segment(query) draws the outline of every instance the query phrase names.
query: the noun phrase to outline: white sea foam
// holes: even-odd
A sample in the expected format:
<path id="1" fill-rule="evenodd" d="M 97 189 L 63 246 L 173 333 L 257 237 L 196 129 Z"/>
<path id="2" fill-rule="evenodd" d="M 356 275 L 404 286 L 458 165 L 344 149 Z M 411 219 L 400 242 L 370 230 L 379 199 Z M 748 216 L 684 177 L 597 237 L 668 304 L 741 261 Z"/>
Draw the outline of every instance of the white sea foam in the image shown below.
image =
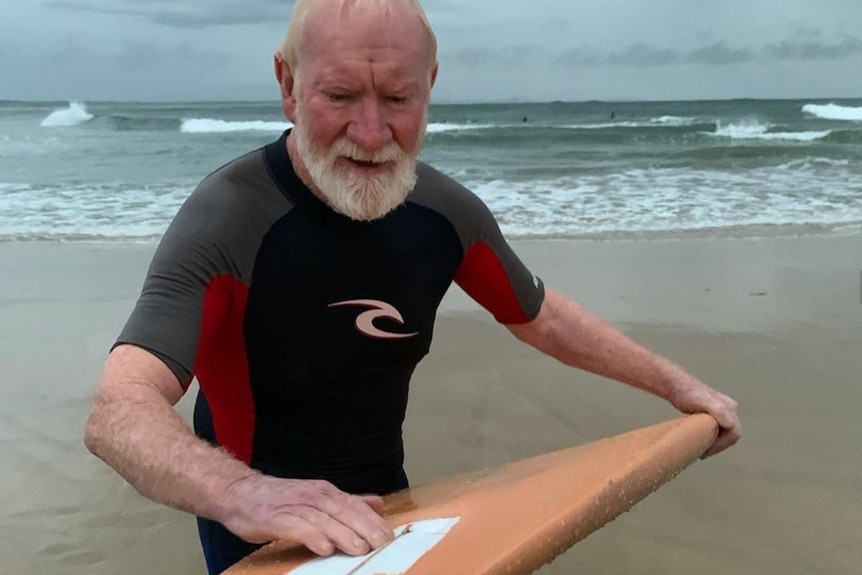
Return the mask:
<path id="1" fill-rule="evenodd" d="M 253 121 L 228 121 L 219 119 L 199 118 L 191 118 L 182 120 L 180 131 L 183 133 L 221 133 L 254 131 L 281 132 L 293 126 L 288 122 L 251 120 Z"/>
<path id="2" fill-rule="evenodd" d="M 517 183 L 498 181 L 476 182 L 471 186 L 489 205 L 496 214 L 505 233 L 511 237 L 540 235 L 585 236 L 613 233 L 669 232 L 785 225 L 835 226 L 862 222 L 862 180 L 850 173 L 850 166 L 819 166 L 813 158 L 811 163 L 789 166 L 779 171 L 767 167 L 741 172 L 668 169 L 634 169 L 616 173 Z"/>
<path id="3" fill-rule="evenodd" d="M 799 158 L 778 166 L 774 169 L 781 170 L 788 170 L 797 169 L 808 170 L 821 168 L 826 169 L 837 167 L 845 167 L 850 166 L 850 160 L 846 159 L 835 159 L 819 157 L 806 157 L 804 158 Z"/>
<path id="4" fill-rule="evenodd" d="M 189 194 L 193 186 L 156 185 L 135 188 L 119 185 L 105 185 L 38 187 L 25 184 L 0 183 L 0 196 L 3 208 L 0 212 L 0 237 L 8 239 L 33 237 L 52 238 L 98 237 L 120 239 L 154 237 L 163 233 L 172 217 Z"/>
<path id="5" fill-rule="evenodd" d="M 651 119 L 650 123 L 662 125 L 681 126 L 692 125 L 699 121 L 695 118 L 688 117 L 668 116 L 667 115 Z"/>
<path id="6" fill-rule="evenodd" d="M 862 179 L 852 162 L 813 157 L 739 172 L 684 168 L 637 169 L 518 181 L 490 180 L 468 170 L 456 177 L 482 197 L 496 215 L 506 236 L 517 237 L 542 235 L 585 236 L 620 233 L 669 232 L 711 229 L 735 229 L 750 226 L 801 225 L 830 226 L 862 223 Z M 173 184 L 138 186 L 110 184 L 38 186 L 24 184 L 0 183 L 0 239 L 29 238 L 111 238 L 124 240 L 156 237 L 162 233 L 196 183 L 189 180 L 185 185 Z"/>
<path id="7" fill-rule="evenodd" d="M 79 125 L 93 119 L 94 116 L 88 113 L 85 104 L 75 101 L 69 102 L 68 107 L 55 110 L 42 120 L 40 124 L 41 127 L 67 127 Z"/>
<path id="8" fill-rule="evenodd" d="M 640 128 L 650 126 L 650 124 L 642 122 L 605 122 L 607 123 L 585 124 L 576 124 L 557 126 L 553 126 L 561 129 L 584 130 L 594 130 L 620 128 Z"/>
<path id="9" fill-rule="evenodd" d="M 43 135 L 25 134 L 27 135 L 6 136 L 0 139 L 0 158 L 29 158 L 58 153 L 68 149 L 71 146 L 67 140 L 56 137 L 54 132 L 47 132 L 48 136 L 43 131 Z"/>
<path id="10" fill-rule="evenodd" d="M 602 129 L 625 128 L 635 128 L 676 127 L 695 125 L 699 123 L 698 118 L 673 116 L 662 116 L 642 121 L 620 121 L 589 124 L 577 124 L 560 126 L 561 128 L 591 130 Z"/>
<path id="11" fill-rule="evenodd" d="M 786 132 L 769 132 L 770 126 L 755 122 L 742 122 L 724 125 L 718 124 L 716 130 L 711 134 L 718 137 L 725 137 L 733 139 L 783 140 L 794 141 L 814 141 L 828 136 L 831 132 L 830 130 L 820 131 Z"/>
<path id="12" fill-rule="evenodd" d="M 256 120 L 246 121 L 228 121 L 219 119 L 201 118 L 189 118 L 182 121 L 180 130 L 184 133 L 219 133 L 253 131 L 265 131 L 280 132 L 292 127 L 293 123 L 287 122 L 265 121 Z M 485 129 L 497 127 L 492 125 L 466 124 L 430 123 L 427 127 L 427 133 L 435 133 Z"/>
<path id="13" fill-rule="evenodd" d="M 426 134 L 459 131 L 476 130 L 497 128 L 501 126 L 479 124 L 460 124 L 438 123 L 428 123 L 426 130 Z"/>
<path id="14" fill-rule="evenodd" d="M 823 119 L 843 121 L 853 121 L 862 122 L 862 107 L 849 107 L 831 103 L 826 105 L 812 104 L 807 104 L 803 106 L 802 111 Z"/>

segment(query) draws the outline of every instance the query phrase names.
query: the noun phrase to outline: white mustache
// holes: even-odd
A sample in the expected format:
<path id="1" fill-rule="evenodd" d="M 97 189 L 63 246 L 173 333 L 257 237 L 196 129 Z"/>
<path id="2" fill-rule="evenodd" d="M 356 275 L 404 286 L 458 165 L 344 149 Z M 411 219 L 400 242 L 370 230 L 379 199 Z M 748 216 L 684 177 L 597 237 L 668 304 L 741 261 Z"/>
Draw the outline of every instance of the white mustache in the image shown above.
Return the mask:
<path id="1" fill-rule="evenodd" d="M 367 152 L 346 137 L 341 137 L 333 145 L 329 153 L 335 156 L 341 156 L 356 161 L 374 163 L 383 163 L 401 160 L 407 156 L 395 142 L 391 142 L 382 149 L 374 152 Z"/>

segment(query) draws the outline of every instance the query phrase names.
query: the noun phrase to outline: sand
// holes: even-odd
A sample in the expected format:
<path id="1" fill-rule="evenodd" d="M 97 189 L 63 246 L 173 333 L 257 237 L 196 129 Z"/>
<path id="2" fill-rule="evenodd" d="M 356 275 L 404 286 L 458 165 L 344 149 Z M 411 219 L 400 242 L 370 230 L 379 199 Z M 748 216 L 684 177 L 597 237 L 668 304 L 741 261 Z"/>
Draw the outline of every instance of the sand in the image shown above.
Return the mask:
<path id="1" fill-rule="evenodd" d="M 859 385 L 862 368 L 862 234 L 784 238 L 615 241 L 534 241 L 514 243 L 518 252 L 547 283 L 617 324 L 629 335 L 739 400 L 745 428 L 744 440 L 729 452 L 694 465 L 664 488 L 542 570 L 543 574 L 593 573 L 809 575 L 857 572 L 862 553 L 862 453 Z M 30 243 L 0 243 L 0 494 L 0 556 L 3 573 L 112 574 L 204 573 L 191 518 L 144 500 L 81 446 L 81 435 L 91 393 L 106 352 L 135 301 L 153 245 Z M 521 345 L 457 290 L 450 293 L 441 309 L 432 352 L 415 373 L 405 434 L 408 472 L 415 484 L 610 435 L 676 416 L 671 407 L 638 391 L 560 365 Z M 179 407 L 188 415 L 190 396 Z"/>

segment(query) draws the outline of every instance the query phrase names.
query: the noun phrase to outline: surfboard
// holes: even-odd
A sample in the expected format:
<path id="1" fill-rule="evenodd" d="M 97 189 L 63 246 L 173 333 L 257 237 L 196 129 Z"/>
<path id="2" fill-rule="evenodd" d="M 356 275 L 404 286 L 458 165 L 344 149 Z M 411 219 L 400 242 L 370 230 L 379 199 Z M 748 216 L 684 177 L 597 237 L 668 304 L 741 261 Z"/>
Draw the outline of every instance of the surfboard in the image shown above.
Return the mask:
<path id="1" fill-rule="evenodd" d="M 225 572 L 229 575 L 528 575 L 659 488 L 702 455 L 713 444 L 718 426 L 709 415 L 702 414 L 687 416 L 579 446 L 401 491 L 386 497 L 384 516 L 397 535 L 390 544 L 363 557 L 341 555 L 319 558 L 300 546 L 286 542 L 273 542 Z"/>

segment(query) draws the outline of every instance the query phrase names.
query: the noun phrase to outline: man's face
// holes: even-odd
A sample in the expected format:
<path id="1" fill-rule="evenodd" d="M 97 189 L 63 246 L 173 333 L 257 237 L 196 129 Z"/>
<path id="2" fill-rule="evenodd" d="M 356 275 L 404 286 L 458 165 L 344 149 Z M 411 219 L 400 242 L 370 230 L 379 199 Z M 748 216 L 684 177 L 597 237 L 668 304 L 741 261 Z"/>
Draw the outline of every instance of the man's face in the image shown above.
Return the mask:
<path id="1" fill-rule="evenodd" d="M 293 91 L 294 103 L 286 102 L 285 107 L 295 127 L 291 135 L 300 166 L 317 189 L 337 211 L 357 220 L 377 219 L 400 204 L 415 184 L 415 163 L 423 141 L 430 90 L 433 79 L 426 34 L 416 15 L 396 5 L 387 12 L 380 8 L 353 8 L 340 17 L 326 6 L 309 15 L 302 40 L 301 54 Z"/>

